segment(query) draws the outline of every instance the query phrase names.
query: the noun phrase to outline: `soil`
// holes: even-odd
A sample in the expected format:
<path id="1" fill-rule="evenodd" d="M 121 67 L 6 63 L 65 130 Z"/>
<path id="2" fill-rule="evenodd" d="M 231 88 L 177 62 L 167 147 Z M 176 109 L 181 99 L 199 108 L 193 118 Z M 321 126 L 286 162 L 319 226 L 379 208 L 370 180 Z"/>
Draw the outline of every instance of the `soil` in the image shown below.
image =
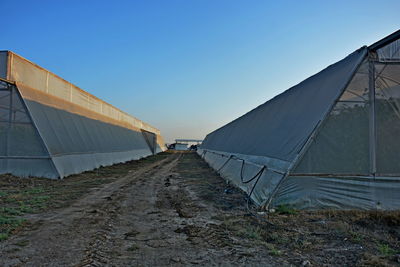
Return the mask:
<path id="1" fill-rule="evenodd" d="M 36 178 L 23 179 L 5 175 L 0 176 L 0 266 L 212 266 L 397 266 L 400 260 L 400 212 L 322 211 L 298 211 L 288 207 L 278 207 L 274 213 L 266 214 L 258 211 L 247 200 L 246 195 L 221 179 L 196 153 L 162 153 L 145 159 L 102 168 L 56 181 Z"/>

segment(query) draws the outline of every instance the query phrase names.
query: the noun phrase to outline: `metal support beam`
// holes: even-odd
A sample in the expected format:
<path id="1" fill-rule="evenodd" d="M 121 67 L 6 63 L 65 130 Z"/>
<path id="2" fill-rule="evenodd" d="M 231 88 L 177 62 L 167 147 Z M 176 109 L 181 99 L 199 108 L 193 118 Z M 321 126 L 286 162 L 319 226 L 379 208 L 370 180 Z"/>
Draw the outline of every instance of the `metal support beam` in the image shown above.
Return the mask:
<path id="1" fill-rule="evenodd" d="M 5 156 L 8 156 L 9 154 L 8 148 L 9 148 L 10 133 L 11 129 L 12 117 L 12 112 L 13 100 L 12 98 L 13 86 L 11 86 L 9 85 L 9 106 L 8 123 L 7 128 L 5 142 Z"/>
<path id="2" fill-rule="evenodd" d="M 369 101 L 370 105 L 369 110 L 369 142 L 370 170 L 370 174 L 373 176 L 377 175 L 376 174 L 376 139 L 377 141 L 376 134 L 376 125 L 375 94 L 375 66 L 373 60 L 369 60 Z"/>
<path id="3" fill-rule="evenodd" d="M 0 156 L 0 159 L 51 159 L 51 157 L 49 156 Z"/>

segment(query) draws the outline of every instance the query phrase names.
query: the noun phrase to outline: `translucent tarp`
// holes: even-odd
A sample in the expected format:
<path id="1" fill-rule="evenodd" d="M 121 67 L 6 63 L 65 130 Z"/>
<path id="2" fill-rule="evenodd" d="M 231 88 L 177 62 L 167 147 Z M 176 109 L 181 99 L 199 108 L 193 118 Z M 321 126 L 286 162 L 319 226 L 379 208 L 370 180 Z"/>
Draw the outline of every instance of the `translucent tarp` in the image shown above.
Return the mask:
<path id="1" fill-rule="evenodd" d="M 375 83 L 376 91 L 376 110 L 377 144 L 377 173 L 383 175 L 395 175 L 400 176 L 400 162 L 399 158 L 400 152 L 400 144 L 399 140 L 400 134 L 400 63 L 396 64 L 379 64 L 376 65 L 376 79 Z"/>
<path id="2" fill-rule="evenodd" d="M 376 51 L 380 62 L 388 62 L 395 61 L 400 62 L 400 39 L 398 39 L 385 46 L 381 48 Z"/>
<path id="3" fill-rule="evenodd" d="M 369 161 L 369 89 L 368 61 L 366 59 L 355 74 L 348 86 L 333 108 L 330 114 L 324 121 L 316 136 L 313 140 L 310 146 L 298 165 L 292 172 L 299 174 L 339 174 L 368 175 L 370 170 Z"/>

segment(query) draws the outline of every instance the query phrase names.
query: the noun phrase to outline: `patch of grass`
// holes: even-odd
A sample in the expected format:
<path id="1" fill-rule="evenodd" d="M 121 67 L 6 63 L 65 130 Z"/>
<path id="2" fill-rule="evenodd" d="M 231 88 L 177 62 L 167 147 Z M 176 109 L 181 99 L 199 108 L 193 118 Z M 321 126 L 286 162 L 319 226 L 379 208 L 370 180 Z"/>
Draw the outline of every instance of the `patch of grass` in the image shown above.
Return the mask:
<path id="1" fill-rule="evenodd" d="M 350 231 L 349 233 L 351 237 L 350 236 L 350 240 L 354 243 L 360 244 L 361 243 L 364 241 L 364 236 L 357 232 Z"/>
<path id="2" fill-rule="evenodd" d="M 18 203 L 18 201 L 19 201 L 15 195 L 14 195 L 7 197 L 5 200 L 6 203 Z"/>
<path id="3" fill-rule="evenodd" d="M 243 227 L 243 228 L 238 231 L 238 235 L 249 239 L 262 240 L 262 230 L 258 227 L 253 226 L 249 224 L 244 226 Z"/>
<path id="4" fill-rule="evenodd" d="M 4 197 L 8 195 L 8 193 L 3 191 L 0 191 L 0 197 Z"/>
<path id="5" fill-rule="evenodd" d="M 26 213 L 32 213 L 40 210 L 46 207 L 46 203 L 50 200 L 50 196 L 45 195 L 41 195 L 45 190 L 41 187 L 36 188 L 29 188 L 28 190 L 18 191 L 12 191 L 7 194 L 5 199 L 0 202 L 1 205 L 0 210 L 0 234 L 2 237 L 0 241 L 7 239 L 9 235 L 13 233 L 18 229 L 23 226 L 26 220 L 19 217 Z"/>
<path id="6" fill-rule="evenodd" d="M 0 214 L 3 214 L 11 216 L 17 216 L 21 215 L 21 211 L 17 208 L 11 207 L 1 207 L 0 210 Z"/>
<path id="7" fill-rule="evenodd" d="M 7 217 L 5 216 L 0 215 L 0 225 L 8 225 L 14 228 L 18 227 L 19 226 L 25 222 L 26 220 L 22 218 Z"/>
<path id="8" fill-rule="evenodd" d="M 0 241 L 6 240 L 8 238 L 8 234 L 6 233 L 0 233 Z"/>
<path id="9" fill-rule="evenodd" d="M 293 215 L 297 214 L 298 212 L 295 208 L 289 205 L 278 205 L 276 208 L 276 213 L 280 214 L 284 214 Z"/>
<path id="10" fill-rule="evenodd" d="M 265 245 L 269 251 L 270 254 L 274 256 L 279 256 L 283 253 L 280 250 L 276 249 L 274 245 L 269 243 L 266 243 Z"/>
<path id="11" fill-rule="evenodd" d="M 45 192 L 44 188 L 42 187 L 35 187 L 33 188 L 28 189 L 22 192 L 26 195 L 37 194 Z"/>
<path id="12" fill-rule="evenodd" d="M 1 214 L 0 215 L 0 241 L 7 239 L 9 235 L 19 228 L 20 227 L 26 222 L 26 220 L 22 218 L 16 218 L 12 216 L 5 216 Z"/>
<path id="13" fill-rule="evenodd" d="M 47 202 L 50 198 L 50 196 L 44 195 L 39 195 L 41 196 L 36 196 L 31 199 L 27 201 L 27 203 L 33 205 L 33 206 L 37 205 L 41 206 L 43 203 Z"/>
<path id="14" fill-rule="evenodd" d="M 19 210 L 23 213 L 30 213 L 34 212 L 34 209 L 32 207 L 22 204 L 23 205 L 19 206 Z"/>
<path id="15" fill-rule="evenodd" d="M 393 249 L 388 245 L 386 244 L 382 244 L 382 243 L 377 245 L 377 248 L 381 255 L 386 256 L 391 256 L 397 253 L 396 252 L 394 249 Z"/>
<path id="16" fill-rule="evenodd" d="M 0 216 L 0 225 L 4 225 L 9 223 L 10 220 L 9 217 L 8 217 L 1 215 Z"/>

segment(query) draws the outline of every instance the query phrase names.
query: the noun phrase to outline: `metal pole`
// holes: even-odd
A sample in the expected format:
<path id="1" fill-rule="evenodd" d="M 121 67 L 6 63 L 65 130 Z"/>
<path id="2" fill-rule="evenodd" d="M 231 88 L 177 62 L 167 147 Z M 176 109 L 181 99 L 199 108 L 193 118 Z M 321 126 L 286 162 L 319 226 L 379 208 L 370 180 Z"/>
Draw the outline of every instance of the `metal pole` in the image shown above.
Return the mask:
<path id="1" fill-rule="evenodd" d="M 12 118 L 12 111 L 13 101 L 12 96 L 13 90 L 13 86 L 8 85 L 10 94 L 9 97 L 9 109 L 8 124 L 6 136 L 5 152 L 5 156 L 8 156 L 9 154 L 8 147 L 9 149 L 9 144 L 10 134 Z"/>
<path id="2" fill-rule="evenodd" d="M 376 111 L 375 104 L 376 106 L 375 95 L 375 69 L 374 62 L 370 57 L 369 64 L 369 96 L 370 108 L 369 116 L 370 114 L 369 125 L 369 144 L 370 150 L 369 148 L 370 158 L 370 174 L 375 177 L 376 173 Z"/>

